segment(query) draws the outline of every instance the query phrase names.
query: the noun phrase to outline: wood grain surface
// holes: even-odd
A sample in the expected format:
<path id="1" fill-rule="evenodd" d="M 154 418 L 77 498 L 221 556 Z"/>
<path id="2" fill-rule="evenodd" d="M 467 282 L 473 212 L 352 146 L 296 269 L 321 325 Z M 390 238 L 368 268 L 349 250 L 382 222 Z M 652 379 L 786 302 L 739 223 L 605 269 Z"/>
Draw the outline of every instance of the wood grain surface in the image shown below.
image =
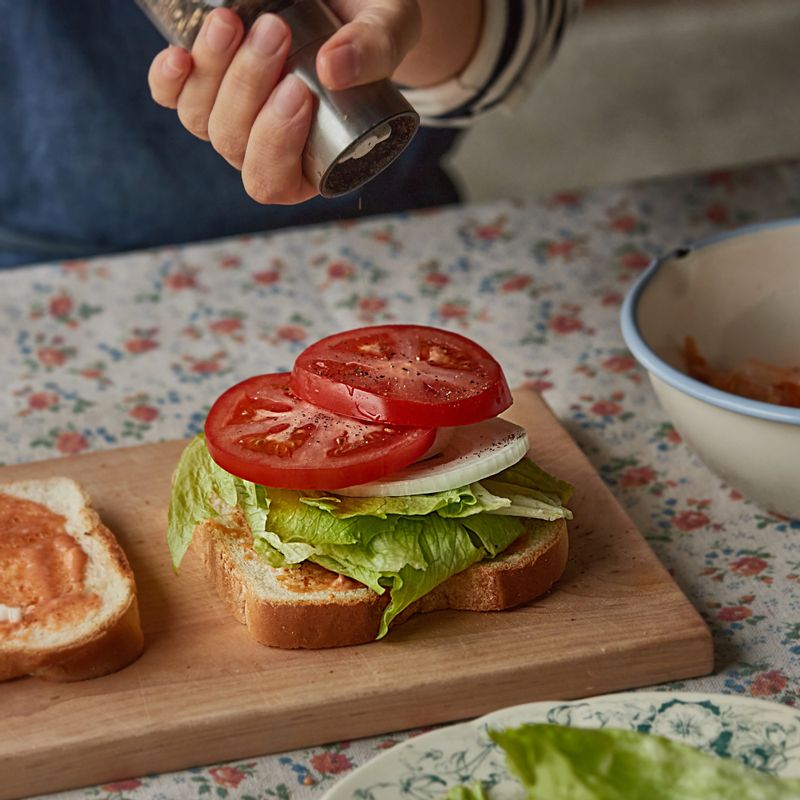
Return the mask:
<path id="1" fill-rule="evenodd" d="M 170 477 L 184 442 L 164 442 L 0 469 L 0 481 L 65 474 L 85 485 L 98 511 L 126 550 L 136 575 L 147 650 L 136 663 L 116 674 L 76 684 L 55 684 L 28 677 L 0 685 L 0 798 L 4 799 L 114 780 L 472 717 L 512 704 L 543 699 L 571 699 L 706 674 L 713 668 L 711 634 L 582 453 L 537 394 L 519 390 L 507 417 L 528 428 L 536 461 L 577 486 L 571 505 L 576 518 L 570 524 L 571 555 L 566 573 L 552 594 L 527 606 L 500 613 L 438 612 L 413 618 L 377 643 L 323 651 L 281 651 L 257 645 L 210 592 L 191 550 L 178 576 L 172 572 L 164 536 Z"/>

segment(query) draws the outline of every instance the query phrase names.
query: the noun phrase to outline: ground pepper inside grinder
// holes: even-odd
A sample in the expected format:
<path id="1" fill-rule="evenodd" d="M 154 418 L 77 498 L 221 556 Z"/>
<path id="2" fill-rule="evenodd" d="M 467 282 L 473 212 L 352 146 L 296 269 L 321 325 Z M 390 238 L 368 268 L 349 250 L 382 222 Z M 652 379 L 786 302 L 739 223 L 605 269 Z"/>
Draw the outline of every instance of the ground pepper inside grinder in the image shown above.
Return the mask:
<path id="1" fill-rule="evenodd" d="M 419 126 L 419 115 L 388 79 L 352 89 L 331 92 L 320 83 L 316 70 L 316 58 L 319 48 L 342 24 L 322 0 L 136 0 L 165 38 L 173 44 L 190 49 L 207 14 L 218 6 L 229 7 L 241 16 L 247 29 L 264 12 L 276 13 L 286 21 L 292 33 L 292 44 L 285 68 L 304 80 L 316 97 L 317 105 L 303 156 L 303 171 L 322 196 L 333 197 L 347 193 L 368 182 L 396 159 L 414 136 Z"/>

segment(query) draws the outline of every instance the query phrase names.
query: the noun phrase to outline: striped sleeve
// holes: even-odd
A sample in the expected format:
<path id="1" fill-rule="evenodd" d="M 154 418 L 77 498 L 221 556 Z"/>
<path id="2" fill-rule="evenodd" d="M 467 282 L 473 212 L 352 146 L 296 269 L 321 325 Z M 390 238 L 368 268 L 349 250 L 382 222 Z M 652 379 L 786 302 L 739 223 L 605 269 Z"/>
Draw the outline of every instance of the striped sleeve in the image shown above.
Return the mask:
<path id="1" fill-rule="evenodd" d="M 472 59 L 460 75 L 440 85 L 421 89 L 404 89 L 403 93 L 420 114 L 425 125 L 437 127 L 466 127 L 476 118 L 496 108 L 513 109 L 528 92 L 536 76 L 550 61 L 555 54 L 565 30 L 577 15 L 582 0 L 484 0 L 484 22 L 480 40 Z"/>

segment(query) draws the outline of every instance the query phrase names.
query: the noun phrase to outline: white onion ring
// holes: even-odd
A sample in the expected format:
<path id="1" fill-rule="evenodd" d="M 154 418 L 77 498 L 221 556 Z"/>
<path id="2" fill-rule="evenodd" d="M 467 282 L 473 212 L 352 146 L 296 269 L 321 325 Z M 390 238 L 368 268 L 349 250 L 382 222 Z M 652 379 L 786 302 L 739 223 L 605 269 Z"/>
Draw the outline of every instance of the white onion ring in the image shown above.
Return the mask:
<path id="1" fill-rule="evenodd" d="M 392 496 L 403 496 L 431 493 L 458 488 L 494 475 L 518 462 L 528 452 L 529 444 L 526 430 L 501 418 L 493 418 L 475 424 L 451 428 L 452 435 L 440 454 L 419 460 L 404 469 L 382 479 L 367 483 L 336 490 L 335 494 L 353 497 Z"/>

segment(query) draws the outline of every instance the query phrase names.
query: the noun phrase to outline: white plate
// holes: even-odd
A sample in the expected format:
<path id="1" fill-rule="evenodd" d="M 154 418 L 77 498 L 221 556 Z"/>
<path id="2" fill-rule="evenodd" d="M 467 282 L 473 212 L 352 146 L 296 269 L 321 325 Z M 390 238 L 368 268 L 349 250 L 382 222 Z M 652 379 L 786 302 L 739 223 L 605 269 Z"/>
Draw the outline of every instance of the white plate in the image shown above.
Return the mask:
<path id="1" fill-rule="evenodd" d="M 519 800 L 525 796 L 521 786 L 508 772 L 503 751 L 486 736 L 486 729 L 511 727 L 531 722 L 547 722 L 585 728 L 611 727 L 644 731 L 666 736 L 712 754 L 726 756 L 785 777 L 800 777 L 800 711 L 779 704 L 733 695 L 710 695 L 680 692 L 628 692 L 568 702 L 539 702 L 502 709 L 470 722 L 445 727 L 407 740 L 373 759 L 332 787 L 322 800 L 437 800 L 452 787 L 480 780 L 492 788 L 492 800 Z"/>

